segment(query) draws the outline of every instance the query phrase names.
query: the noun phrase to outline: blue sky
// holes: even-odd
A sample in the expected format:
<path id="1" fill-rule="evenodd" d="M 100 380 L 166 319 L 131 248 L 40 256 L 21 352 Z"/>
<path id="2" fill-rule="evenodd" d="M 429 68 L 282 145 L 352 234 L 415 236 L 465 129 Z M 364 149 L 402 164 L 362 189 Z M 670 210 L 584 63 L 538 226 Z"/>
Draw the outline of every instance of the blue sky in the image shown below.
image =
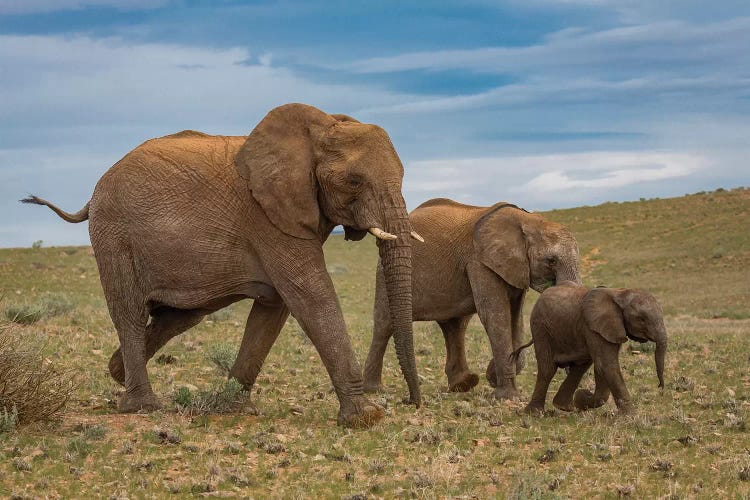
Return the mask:
<path id="1" fill-rule="evenodd" d="M 30 192 L 54 201 L 69 210 L 78 210 L 88 199 L 99 176 L 128 151 L 146 139 L 185 129 L 236 135 L 248 133 L 269 109 L 286 102 L 303 102 L 383 126 L 389 132 L 405 166 L 404 194 L 410 207 L 437 196 L 482 205 L 506 199 L 533 210 L 653 197 L 678 196 L 689 192 L 750 184 L 750 2 L 681 0 L 538 0 L 417 2 L 311 1 L 276 2 L 136 0 L 0 0 L 0 246 L 27 246 L 40 238 L 47 245 L 88 243 L 86 224 L 68 225 L 43 209 L 17 204 L 17 200 Z"/>

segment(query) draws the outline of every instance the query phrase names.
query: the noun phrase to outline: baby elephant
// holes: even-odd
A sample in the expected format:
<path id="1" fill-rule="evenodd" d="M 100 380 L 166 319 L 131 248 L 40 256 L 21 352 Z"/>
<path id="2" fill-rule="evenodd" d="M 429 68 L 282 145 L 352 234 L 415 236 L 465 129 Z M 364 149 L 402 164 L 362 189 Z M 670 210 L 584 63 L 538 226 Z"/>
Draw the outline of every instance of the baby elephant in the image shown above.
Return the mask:
<path id="1" fill-rule="evenodd" d="M 659 387 L 663 387 L 663 374 L 667 337 L 660 306 L 655 298 L 648 292 L 630 289 L 597 288 L 591 289 L 569 281 L 543 291 L 533 309 L 530 320 L 532 337 L 537 360 L 537 379 L 532 398 L 526 408 L 526 412 L 541 412 L 544 408 L 547 390 L 557 368 L 569 366 L 569 372 L 552 401 L 559 410 L 570 411 L 574 409 L 584 410 L 601 406 L 608 400 L 611 391 L 618 409 L 624 414 L 634 409 L 620 369 L 618 357 L 621 345 L 630 339 L 641 343 L 651 341 L 656 342 L 655 361 Z M 576 390 L 582 378 L 593 362 L 596 391 Z M 530 343 L 513 352 L 518 353 Z"/>

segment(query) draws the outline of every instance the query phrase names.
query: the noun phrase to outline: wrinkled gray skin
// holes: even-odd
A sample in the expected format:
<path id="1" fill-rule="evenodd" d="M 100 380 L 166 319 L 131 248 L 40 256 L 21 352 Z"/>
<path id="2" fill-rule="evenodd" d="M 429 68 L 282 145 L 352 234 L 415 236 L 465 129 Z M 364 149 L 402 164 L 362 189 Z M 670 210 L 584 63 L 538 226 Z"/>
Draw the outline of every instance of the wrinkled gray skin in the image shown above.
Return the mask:
<path id="1" fill-rule="evenodd" d="M 533 397 L 525 409 L 529 412 L 541 412 L 544 408 L 548 387 L 558 367 L 569 367 L 569 372 L 553 400 L 553 405 L 563 411 L 584 410 L 602 406 L 612 394 L 619 410 L 626 414 L 634 409 L 619 366 L 619 352 L 622 344 L 629 339 L 639 342 L 656 342 L 655 361 L 659 387 L 663 387 L 663 374 L 667 340 L 662 311 L 656 299 L 647 292 L 633 289 L 589 288 L 572 283 L 564 283 L 544 291 L 532 311 L 530 323 L 538 370 Z M 581 379 L 593 362 L 595 378 L 595 393 L 581 389 L 576 391 Z"/>
<path id="2" fill-rule="evenodd" d="M 445 369 L 450 391 L 468 391 L 478 383 L 478 376 L 469 370 L 466 360 L 464 342 L 467 325 L 474 314 L 478 314 L 490 340 L 493 356 L 488 365 L 487 378 L 495 388 L 495 397 L 502 400 L 519 397 L 514 377 L 523 366 L 523 356 L 514 364 L 509 354 L 523 342 L 522 306 L 526 291 L 530 287 L 540 292 L 551 283 L 567 280 L 580 281 L 578 248 L 574 236 L 563 226 L 503 202 L 490 207 L 478 207 L 465 205 L 446 199 L 435 199 L 424 203 L 410 214 L 411 225 L 425 239 L 425 243 L 413 245 L 413 320 L 418 321 L 436 321 L 443 332 L 447 354 Z M 364 372 L 365 391 L 377 391 L 381 386 L 382 363 L 388 341 L 394 331 L 388 312 L 388 297 L 383 282 L 383 267 L 377 270 L 373 337 Z"/>
<path id="3" fill-rule="evenodd" d="M 152 390 L 145 363 L 170 339 L 200 322 L 205 315 L 244 298 L 254 298 L 238 357 L 229 374 L 250 390 L 271 347 L 290 313 L 297 319 L 317 349 L 330 376 L 340 402 L 339 424 L 366 428 L 382 418 L 383 410 L 363 396 L 361 370 L 353 351 L 335 291 L 325 265 L 322 245 L 335 225 L 344 225 L 349 239 L 362 239 L 369 228 L 376 227 L 398 236 L 394 241 L 377 241 L 388 284 L 400 356 L 415 404 L 420 398 L 412 346 L 411 315 L 411 262 L 410 225 L 401 192 L 403 168 L 386 132 L 375 125 L 363 124 L 343 115 L 330 115 L 308 105 L 290 104 L 272 110 L 247 137 L 212 136 L 190 131 L 147 141 L 120 160 L 99 180 L 89 204 L 77 214 L 68 214 L 35 196 L 24 201 L 48 205 L 70 223 L 90 219 L 90 235 L 109 309 L 121 344 L 108 364 L 113 378 L 126 387 L 117 407 L 124 412 L 159 409 L 160 404 Z"/>

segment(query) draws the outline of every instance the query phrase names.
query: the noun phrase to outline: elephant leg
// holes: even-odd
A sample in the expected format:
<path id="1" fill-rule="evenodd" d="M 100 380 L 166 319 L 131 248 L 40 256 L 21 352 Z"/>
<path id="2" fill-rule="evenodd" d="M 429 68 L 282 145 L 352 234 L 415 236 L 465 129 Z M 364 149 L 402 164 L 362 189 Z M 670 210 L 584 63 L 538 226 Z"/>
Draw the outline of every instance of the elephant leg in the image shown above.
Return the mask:
<path id="1" fill-rule="evenodd" d="M 595 365 L 594 369 L 595 381 L 595 389 L 594 393 L 586 389 L 580 389 L 575 392 L 574 404 L 577 409 L 583 411 L 600 407 L 606 403 L 610 395 L 610 390 L 603 373 L 603 368 Z"/>
<path id="2" fill-rule="evenodd" d="M 619 354 L 620 344 L 612 344 L 598 338 L 597 342 L 606 343 L 599 352 L 600 354 L 599 359 L 594 360 L 595 368 L 599 367 L 602 375 L 611 392 L 620 413 L 631 413 L 634 409 L 619 364 Z"/>
<path id="3" fill-rule="evenodd" d="M 239 381 L 249 392 L 252 388 L 263 364 L 272 346 L 276 340 L 289 315 L 289 310 L 283 303 L 277 304 L 265 304 L 255 299 L 246 323 L 245 330 L 239 351 L 235 362 L 228 375 Z"/>
<path id="4" fill-rule="evenodd" d="M 146 363 L 171 339 L 198 324 L 205 317 L 205 311 L 199 310 L 183 310 L 172 308 L 165 308 L 152 316 L 152 320 L 146 329 L 145 359 Z M 121 347 L 118 348 L 111 357 L 109 363 L 109 370 L 112 378 L 121 385 L 125 386 L 125 372 Z"/>
<path id="5" fill-rule="evenodd" d="M 134 272 L 130 254 L 120 253 L 109 259 L 101 258 L 98 262 L 102 283 L 110 314 L 119 338 L 124 370 L 124 384 L 125 390 L 118 402 L 118 411 L 123 412 L 152 411 L 160 408 L 161 406 L 150 384 L 146 367 L 146 335 L 148 316 L 148 311 L 145 297 L 142 297 L 133 280 Z"/>
<path id="6" fill-rule="evenodd" d="M 496 386 L 494 394 L 496 399 L 518 399 L 520 395 L 515 384 L 515 377 L 516 367 L 510 355 L 513 349 L 511 303 L 513 293 L 501 279 L 487 267 L 475 260 L 466 265 L 477 311 L 489 338 L 493 356 Z"/>
<path id="7" fill-rule="evenodd" d="M 530 402 L 526 406 L 525 411 L 529 413 L 541 413 L 544 409 L 549 385 L 556 372 L 552 350 L 547 340 L 541 335 L 534 334 L 535 341 L 534 346 L 537 363 L 537 375 L 535 385 Z"/>
<path id="8" fill-rule="evenodd" d="M 369 401 L 363 392 L 362 372 L 353 350 L 344 319 L 331 278 L 326 271 L 322 251 L 319 247 L 304 246 L 290 249 L 298 251 L 291 258 L 298 264 L 293 267 L 295 273 L 293 277 L 285 275 L 283 267 L 268 266 L 267 270 L 280 296 L 312 342 L 320 356 L 332 382 L 340 403 L 338 423 L 347 427 L 364 428 L 370 427 L 383 418 L 385 410 Z"/>
<path id="9" fill-rule="evenodd" d="M 470 372 L 467 364 L 465 350 L 465 335 L 468 324 L 472 316 L 471 315 L 452 319 L 438 323 L 443 333 L 446 347 L 446 357 L 445 372 L 448 378 L 449 388 L 450 392 L 466 392 L 477 385 L 479 379 L 476 374 Z"/>
<path id="10" fill-rule="evenodd" d="M 590 361 L 583 364 L 571 366 L 567 375 L 553 399 L 553 405 L 557 408 L 563 411 L 574 411 L 573 403 L 574 394 L 582 378 L 592 364 Z"/>
<path id="11" fill-rule="evenodd" d="M 524 342 L 524 333 L 523 308 L 526 291 L 524 290 L 516 297 L 511 300 L 511 318 L 512 340 L 513 350 L 519 348 Z M 487 380 L 492 387 L 497 387 L 496 367 L 493 359 L 488 362 L 485 374 Z M 517 356 L 515 362 L 515 373 L 519 375 L 526 365 L 526 353 L 524 349 Z"/>
<path id="12" fill-rule="evenodd" d="M 374 315 L 373 335 L 365 365 L 363 378 L 364 380 L 364 391 L 371 393 L 378 392 L 382 387 L 382 377 L 383 361 L 389 341 L 393 334 L 390 313 L 388 309 L 386 292 L 384 282 L 379 275 L 376 287 L 376 291 Z"/>

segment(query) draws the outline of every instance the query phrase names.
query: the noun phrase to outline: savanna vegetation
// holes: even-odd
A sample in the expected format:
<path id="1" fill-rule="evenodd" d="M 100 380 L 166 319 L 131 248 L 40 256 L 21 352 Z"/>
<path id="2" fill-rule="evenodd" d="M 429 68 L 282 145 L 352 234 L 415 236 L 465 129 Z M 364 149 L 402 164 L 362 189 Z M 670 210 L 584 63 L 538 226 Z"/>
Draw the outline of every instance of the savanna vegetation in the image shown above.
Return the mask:
<path id="1" fill-rule="evenodd" d="M 392 348 L 387 354 L 384 373 L 385 393 L 373 397 L 386 408 L 386 420 L 367 431 L 352 431 L 336 426 L 337 401 L 318 355 L 295 321 L 290 319 L 267 360 L 250 403 L 238 384 L 226 380 L 250 305 L 246 300 L 217 313 L 166 346 L 148 366 L 155 390 L 166 404 L 164 410 L 146 415 L 120 415 L 114 407 L 119 386 L 110 379 L 106 363 L 118 343 L 99 284 L 94 258 L 87 247 L 0 249 L 0 445 L 0 495 L 18 497 L 162 497 L 168 494 L 254 497 L 475 497 L 545 498 L 598 496 L 743 498 L 750 496 L 750 319 L 750 190 L 733 190 L 546 212 L 550 219 L 567 224 L 579 240 L 585 284 L 646 288 L 661 299 L 670 336 L 665 391 L 658 390 L 651 344 L 627 344 L 620 353 L 623 370 L 638 411 L 635 416 L 617 416 L 613 402 L 585 414 L 566 414 L 550 408 L 541 418 L 521 414 L 524 402 L 496 402 L 484 380 L 469 394 L 449 394 L 443 370 L 444 346 L 437 324 L 416 323 L 415 342 L 425 403 L 418 411 L 400 402 L 407 392 Z M 360 362 L 364 359 L 372 332 L 373 284 L 377 250 L 371 239 L 352 244 L 335 234 L 326 245 L 327 260 Z M 7 373 L 20 369 L 13 359 L 29 367 L 26 377 L 50 400 L 36 400 L 42 409 L 61 402 L 56 411 L 26 410 L 10 396 Z M 468 338 L 468 360 L 481 375 L 489 357 L 489 345 L 478 321 L 473 320 Z M 532 349 L 517 384 L 527 398 L 531 392 L 536 371 Z M 527 315 L 538 294 L 529 291 Z M 558 373 L 549 390 L 555 391 L 564 374 Z M 593 387 L 591 372 L 581 385 Z"/>

